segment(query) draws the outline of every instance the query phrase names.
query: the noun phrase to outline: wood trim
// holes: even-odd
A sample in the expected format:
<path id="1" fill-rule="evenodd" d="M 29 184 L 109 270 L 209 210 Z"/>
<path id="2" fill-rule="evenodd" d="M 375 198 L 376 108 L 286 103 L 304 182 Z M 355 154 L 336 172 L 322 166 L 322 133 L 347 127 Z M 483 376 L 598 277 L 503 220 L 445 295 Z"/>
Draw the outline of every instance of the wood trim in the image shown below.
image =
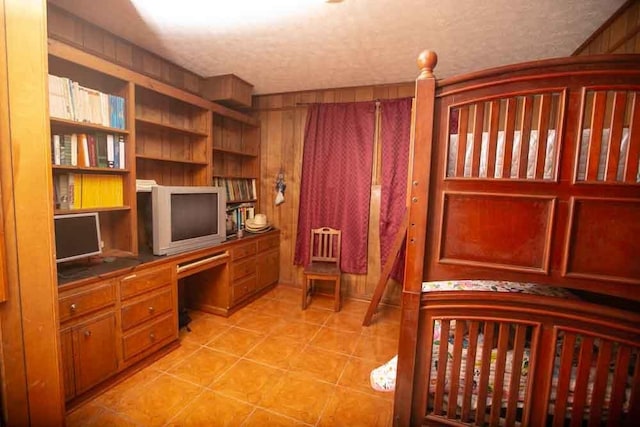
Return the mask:
<path id="1" fill-rule="evenodd" d="M 47 87 L 46 4 L 45 0 L 4 0 L 4 8 L 6 47 L 6 77 L 3 81 L 7 90 L 10 138 L 2 144 L 4 155 L 8 146 L 8 158 L 2 157 L 3 189 L 12 188 L 9 193 L 3 190 L 3 209 L 12 215 L 11 229 L 7 229 L 7 253 L 10 264 L 8 270 L 11 287 L 11 300 L 2 310 L 3 377 L 4 419 L 8 425 L 64 425 L 64 402 L 57 317 L 57 287 L 53 255 L 53 214 L 50 166 L 50 138 L 47 105 Z"/>
<path id="2" fill-rule="evenodd" d="M 596 39 L 605 31 L 620 17 L 630 9 L 638 0 L 628 0 L 615 12 L 592 34 L 570 55 L 575 56 L 579 55 Z M 610 49 L 611 51 L 616 49 Z"/>

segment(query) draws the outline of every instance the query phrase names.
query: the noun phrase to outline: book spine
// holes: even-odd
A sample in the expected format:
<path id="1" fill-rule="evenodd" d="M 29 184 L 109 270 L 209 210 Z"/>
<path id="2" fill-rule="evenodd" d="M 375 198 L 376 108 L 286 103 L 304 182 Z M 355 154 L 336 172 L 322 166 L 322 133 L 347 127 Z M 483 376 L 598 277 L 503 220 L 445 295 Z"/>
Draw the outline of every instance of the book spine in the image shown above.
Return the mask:
<path id="1" fill-rule="evenodd" d="M 121 169 L 125 169 L 126 167 L 125 160 L 126 156 L 125 147 L 125 140 L 123 135 L 118 135 L 119 153 L 119 168 Z"/>
<path id="2" fill-rule="evenodd" d="M 71 163 L 69 163 L 73 166 L 77 166 L 78 164 L 78 142 L 77 133 L 76 135 L 75 133 L 71 135 L 71 154 L 70 152 L 71 159 Z"/>
<path id="3" fill-rule="evenodd" d="M 56 135 L 58 134 L 52 136 L 52 142 L 53 140 L 52 146 L 53 164 L 56 165 L 60 165 L 60 135 Z"/>
<path id="4" fill-rule="evenodd" d="M 116 167 L 115 166 L 115 139 L 113 134 L 108 134 L 106 135 L 107 151 L 107 167 L 112 168 Z"/>

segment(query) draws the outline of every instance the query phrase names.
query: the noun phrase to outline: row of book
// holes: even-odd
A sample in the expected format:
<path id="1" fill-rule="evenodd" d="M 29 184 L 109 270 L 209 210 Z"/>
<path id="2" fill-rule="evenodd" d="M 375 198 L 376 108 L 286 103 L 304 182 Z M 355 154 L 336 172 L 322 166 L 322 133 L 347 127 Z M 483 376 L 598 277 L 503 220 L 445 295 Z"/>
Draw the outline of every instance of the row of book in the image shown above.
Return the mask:
<path id="1" fill-rule="evenodd" d="M 253 203 L 240 203 L 242 204 L 228 205 L 226 210 L 227 218 L 227 234 L 232 235 L 236 233 L 238 229 L 244 229 L 245 227 L 246 220 L 254 217 L 255 213 L 255 208 Z"/>
<path id="2" fill-rule="evenodd" d="M 52 161 L 54 165 L 78 166 L 83 167 L 97 167 L 121 169 L 125 169 L 125 142 L 124 135 L 108 134 L 104 133 L 86 134 L 83 133 L 79 134 L 52 134 Z"/>
<path id="3" fill-rule="evenodd" d="M 249 178 L 229 178 L 213 177 L 213 185 L 226 188 L 227 203 L 231 203 L 239 201 L 256 200 L 256 184 L 255 179 Z"/>
<path id="4" fill-rule="evenodd" d="M 85 87 L 76 82 L 64 77 L 49 75 L 49 108 L 51 117 L 90 123 L 121 129 L 125 129 L 124 98 L 119 96 L 104 93 L 97 90 Z"/>
<path id="5" fill-rule="evenodd" d="M 72 209 L 93 208 L 118 207 L 123 206 L 124 195 L 123 188 L 123 177 L 119 175 L 97 174 L 81 174 L 69 173 L 67 174 L 58 174 L 54 175 L 54 208 L 64 210 Z"/>

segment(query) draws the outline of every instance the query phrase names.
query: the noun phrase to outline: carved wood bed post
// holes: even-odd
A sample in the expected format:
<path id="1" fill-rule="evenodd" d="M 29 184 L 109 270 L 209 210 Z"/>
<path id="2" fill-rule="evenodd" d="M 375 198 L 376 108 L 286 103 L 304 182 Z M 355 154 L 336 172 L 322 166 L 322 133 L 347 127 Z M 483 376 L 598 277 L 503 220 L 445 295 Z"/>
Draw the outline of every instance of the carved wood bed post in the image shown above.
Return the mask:
<path id="1" fill-rule="evenodd" d="M 434 130 L 433 128 L 436 81 L 433 70 L 437 62 L 437 53 L 428 50 L 422 52 L 417 59 L 421 73 L 416 81 L 415 101 L 412 120 L 414 129 L 409 164 L 410 187 L 407 191 L 410 195 L 409 208 L 409 222 L 406 243 L 406 257 L 402 298 L 402 310 L 400 336 L 400 346 L 398 352 L 398 365 L 400 369 L 397 373 L 394 409 L 394 426 L 408 426 L 411 422 L 411 411 L 413 396 L 413 380 L 416 349 L 421 291 L 425 253 L 425 241 L 427 230 L 427 219 L 432 147 Z M 419 166 L 415 164 L 417 158 L 420 162 Z"/>

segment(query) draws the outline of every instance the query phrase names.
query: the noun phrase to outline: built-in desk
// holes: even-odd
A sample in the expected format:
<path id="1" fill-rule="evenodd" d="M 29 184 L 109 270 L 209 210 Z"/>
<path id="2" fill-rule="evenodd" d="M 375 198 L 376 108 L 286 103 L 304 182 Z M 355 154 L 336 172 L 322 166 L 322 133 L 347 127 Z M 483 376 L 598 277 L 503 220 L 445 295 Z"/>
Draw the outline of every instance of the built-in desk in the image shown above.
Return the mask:
<path id="1" fill-rule="evenodd" d="M 150 362 L 165 350 L 178 342 L 178 306 L 183 306 L 226 316 L 258 297 L 277 282 L 279 274 L 279 231 L 274 230 L 261 234 L 247 234 L 242 238 L 229 240 L 220 245 L 170 256 L 155 256 L 148 254 L 64 268 L 59 268 L 59 312 L 65 387 L 65 396 L 71 407 L 77 402 L 105 387 L 116 378 Z"/>

